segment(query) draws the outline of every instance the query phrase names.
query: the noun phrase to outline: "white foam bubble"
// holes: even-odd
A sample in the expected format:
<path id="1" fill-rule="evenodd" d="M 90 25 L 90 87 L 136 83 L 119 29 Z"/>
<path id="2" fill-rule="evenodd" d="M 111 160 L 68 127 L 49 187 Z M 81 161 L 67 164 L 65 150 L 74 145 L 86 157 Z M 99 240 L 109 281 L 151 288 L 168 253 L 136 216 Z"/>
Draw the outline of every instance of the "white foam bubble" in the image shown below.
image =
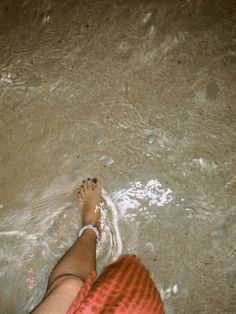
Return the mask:
<path id="1" fill-rule="evenodd" d="M 134 213 L 129 210 L 136 209 L 142 211 L 151 215 L 151 211 L 142 205 L 143 201 L 145 201 L 148 207 L 154 206 L 159 207 L 164 206 L 171 202 L 173 198 L 173 194 L 171 188 L 163 188 L 160 182 L 156 179 L 152 179 L 145 184 L 138 181 L 134 182 L 130 182 L 127 187 L 119 191 L 113 193 L 112 197 L 117 205 L 120 213 L 124 218 L 130 218 L 130 214 L 132 218 Z"/>
<path id="2" fill-rule="evenodd" d="M 116 207 L 114 203 L 108 195 L 104 189 L 102 191 L 102 195 L 105 201 L 106 205 L 100 210 L 101 214 L 101 219 L 100 217 L 101 223 L 101 240 L 99 244 L 98 242 L 97 249 L 97 257 L 102 259 L 104 261 L 113 261 L 117 259 L 121 255 L 123 246 L 118 226 L 118 216 Z"/>

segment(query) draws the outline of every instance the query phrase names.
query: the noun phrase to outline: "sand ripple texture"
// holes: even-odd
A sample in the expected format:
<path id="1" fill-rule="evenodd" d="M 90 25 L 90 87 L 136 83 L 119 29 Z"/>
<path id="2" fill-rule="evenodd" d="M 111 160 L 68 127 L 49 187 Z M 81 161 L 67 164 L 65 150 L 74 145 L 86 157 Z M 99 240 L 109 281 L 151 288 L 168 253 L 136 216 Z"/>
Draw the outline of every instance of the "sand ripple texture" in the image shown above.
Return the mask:
<path id="1" fill-rule="evenodd" d="M 0 207 L 0 302 L 1 314 L 27 314 L 43 296 L 48 275 L 56 262 L 77 238 L 81 223 L 76 191 L 85 177 L 101 177 L 110 208 L 105 237 L 107 244 L 98 249 L 98 271 L 120 254 L 137 254 L 149 270 L 161 293 L 167 314 L 184 313 L 236 313 L 236 208 L 235 145 L 236 141 L 235 74 L 235 42 L 234 1 L 186 0 L 167 1 L 141 0 L 126 1 L 90 0 L 85 1 L 57 0 L 30 1 L 0 0 L 0 172 L 1 184 Z"/>

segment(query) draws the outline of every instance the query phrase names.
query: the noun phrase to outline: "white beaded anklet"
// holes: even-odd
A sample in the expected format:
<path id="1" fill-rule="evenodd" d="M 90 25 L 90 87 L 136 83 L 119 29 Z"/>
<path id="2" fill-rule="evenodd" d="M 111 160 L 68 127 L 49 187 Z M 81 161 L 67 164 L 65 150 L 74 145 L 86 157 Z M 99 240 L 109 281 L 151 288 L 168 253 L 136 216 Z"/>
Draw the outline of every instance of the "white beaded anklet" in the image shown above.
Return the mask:
<path id="1" fill-rule="evenodd" d="M 92 229 L 96 234 L 97 242 L 101 239 L 100 238 L 99 232 L 96 226 L 97 225 L 91 224 L 87 224 L 89 225 L 86 225 L 81 229 L 79 233 L 79 237 L 81 237 L 82 233 L 83 235 L 84 230 L 88 229 Z"/>

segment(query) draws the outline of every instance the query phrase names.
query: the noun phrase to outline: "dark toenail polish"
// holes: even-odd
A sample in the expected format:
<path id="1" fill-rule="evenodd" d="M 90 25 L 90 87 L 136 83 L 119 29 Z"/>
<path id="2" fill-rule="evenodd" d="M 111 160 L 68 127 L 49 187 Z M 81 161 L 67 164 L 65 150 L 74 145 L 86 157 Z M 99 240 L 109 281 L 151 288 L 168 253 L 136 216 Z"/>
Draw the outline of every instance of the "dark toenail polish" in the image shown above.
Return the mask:
<path id="1" fill-rule="evenodd" d="M 90 180 L 90 178 L 87 179 Z"/>
<path id="2" fill-rule="evenodd" d="M 85 183 L 85 180 L 81 181 L 84 183 Z"/>
<path id="3" fill-rule="evenodd" d="M 83 187 L 83 185 L 80 186 Z"/>
<path id="4" fill-rule="evenodd" d="M 93 183 L 97 183 L 97 179 L 95 178 L 91 181 L 93 181 Z"/>

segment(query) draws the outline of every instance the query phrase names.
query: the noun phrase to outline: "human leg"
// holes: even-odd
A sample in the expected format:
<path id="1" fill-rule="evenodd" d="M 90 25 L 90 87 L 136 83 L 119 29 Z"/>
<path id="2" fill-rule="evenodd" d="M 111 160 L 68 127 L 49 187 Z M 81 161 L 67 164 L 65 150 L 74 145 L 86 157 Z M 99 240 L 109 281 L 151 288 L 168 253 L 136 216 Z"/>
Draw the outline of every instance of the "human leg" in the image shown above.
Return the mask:
<path id="1" fill-rule="evenodd" d="M 88 275 L 91 271 L 96 270 L 96 235 L 94 231 L 90 229 L 86 229 L 81 236 L 65 254 L 59 261 L 54 268 L 49 277 L 47 290 L 43 302 L 31 313 L 35 314 L 46 313 L 66 313 L 65 308 L 68 308 L 75 296 L 76 296 Z M 91 224 L 96 225 L 99 230 L 99 222 L 100 214 L 96 207 L 101 201 L 101 182 L 95 179 L 93 180 L 87 179 L 89 180 L 84 181 L 78 194 L 79 199 L 83 206 L 82 211 L 83 225 Z"/>

